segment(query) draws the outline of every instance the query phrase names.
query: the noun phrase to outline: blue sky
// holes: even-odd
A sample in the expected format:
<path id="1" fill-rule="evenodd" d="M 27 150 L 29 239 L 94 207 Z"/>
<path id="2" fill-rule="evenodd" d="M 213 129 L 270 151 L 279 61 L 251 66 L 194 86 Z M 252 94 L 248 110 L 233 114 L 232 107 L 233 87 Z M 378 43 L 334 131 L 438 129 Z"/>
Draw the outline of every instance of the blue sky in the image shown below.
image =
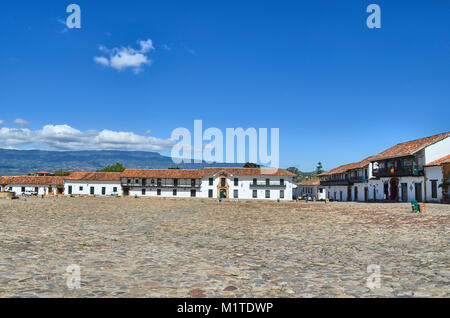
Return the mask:
<path id="1" fill-rule="evenodd" d="M 3 147 L 27 148 L 31 146 L 20 138 L 30 138 L 47 125 L 46 136 L 51 139 L 57 125 L 65 125 L 66 132 L 80 131 L 84 141 L 101 131 L 129 133 L 130 140 L 165 143 L 174 128 L 183 127 L 193 130 L 193 120 L 202 119 L 204 128 L 280 128 L 280 167 L 296 166 L 303 171 L 313 170 L 319 160 L 328 169 L 344 163 L 358 161 L 400 142 L 448 131 L 450 127 L 450 2 L 438 0 L 418 1 L 219 1 L 59 1 L 2 1 L 0 5 L 0 98 Z M 94 62 L 95 57 L 109 58 L 123 47 L 131 48 L 135 54 L 143 54 L 150 64 L 120 69 Z M 69 15 L 65 9 L 71 2 L 80 5 L 82 12 L 82 29 L 68 29 L 61 23 Z M 381 6 L 382 29 L 368 29 L 366 7 L 373 2 Z M 47 147 L 57 148 L 65 144 L 63 139 L 46 143 Z M 145 49 L 137 42 L 150 40 L 154 49 Z M 16 136 L 18 130 L 28 130 L 28 137 Z M 19 117 L 27 122 L 13 123 Z"/>

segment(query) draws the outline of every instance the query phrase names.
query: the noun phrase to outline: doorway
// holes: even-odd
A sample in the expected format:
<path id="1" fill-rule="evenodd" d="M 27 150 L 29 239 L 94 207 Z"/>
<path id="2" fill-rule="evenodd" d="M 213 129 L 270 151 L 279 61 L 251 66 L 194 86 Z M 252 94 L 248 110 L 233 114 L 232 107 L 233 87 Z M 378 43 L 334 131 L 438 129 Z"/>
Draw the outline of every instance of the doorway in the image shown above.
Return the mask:
<path id="1" fill-rule="evenodd" d="M 364 190 L 364 201 L 367 202 L 368 202 L 368 191 L 369 193 L 368 187 L 365 187 Z"/>
<path id="2" fill-rule="evenodd" d="M 347 191 L 347 201 L 352 201 L 352 195 L 351 186 L 348 186 Z"/>
<path id="3" fill-rule="evenodd" d="M 355 186 L 354 191 L 354 200 L 355 202 L 358 201 L 358 187 Z"/>
<path id="4" fill-rule="evenodd" d="M 402 202 L 407 202 L 408 200 L 408 190 L 407 183 L 401 183 L 401 194 Z"/>
<path id="5" fill-rule="evenodd" d="M 399 200 L 398 191 L 398 183 L 399 183 L 397 178 L 391 178 L 390 183 L 390 195 L 389 199 L 393 201 L 397 201 Z"/>
<path id="6" fill-rule="evenodd" d="M 227 198 L 227 190 L 225 189 L 221 189 L 220 192 L 220 198 L 223 199 Z"/>
<path id="7" fill-rule="evenodd" d="M 422 183 L 415 183 L 415 197 L 416 201 L 421 202 L 422 202 Z"/>

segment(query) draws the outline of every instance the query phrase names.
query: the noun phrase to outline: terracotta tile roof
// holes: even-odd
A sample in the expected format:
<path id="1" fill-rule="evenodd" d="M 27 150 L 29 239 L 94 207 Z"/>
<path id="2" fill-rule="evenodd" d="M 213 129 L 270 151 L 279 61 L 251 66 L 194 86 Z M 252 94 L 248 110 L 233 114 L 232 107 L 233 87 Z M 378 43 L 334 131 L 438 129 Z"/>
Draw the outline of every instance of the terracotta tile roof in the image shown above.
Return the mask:
<path id="1" fill-rule="evenodd" d="M 325 176 L 333 174 L 341 174 L 353 169 L 359 169 L 363 168 L 369 164 L 371 160 L 374 156 L 371 156 L 359 162 L 351 163 L 339 166 L 339 167 L 332 169 L 321 174 L 318 176 Z"/>
<path id="2" fill-rule="evenodd" d="M 316 186 L 320 185 L 320 178 L 314 178 L 307 180 L 298 184 L 301 186 Z"/>
<path id="3" fill-rule="evenodd" d="M 276 176 L 282 176 L 293 177 L 297 175 L 288 171 L 282 169 L 270 168 L 232 168 L 224 167 L 226 168 L 216 167 L 213 168 L 206 168 L 202 169 L 204 175 L 214 175 L 223 172 L 235 176 L 253 176 L 264 175 L 271 176 L 269 175 Z"/>
<path id="4" fill-rule="evenodd" d="M 64 180 L 62 177 L 50 176 L 13 176 L 9 177 L 0 177 L 0 184 L 17 185 L 56 185 L 60 186 L 64 185 Z"/>
<path id="5" fill-rule="evenodd" d="M 429 163 L 423 166 L 438 166 L 443 164 L 444 163 L 450 163 L 450 155 L 448 155 L 446 156 Z"/>
<path id="6" fill-rule="evenodd" d="M 371 161 L 374 161 L 384 159 L 388 159 L 392 158 L 405 156 L 412 155 L 419 151 L 425 147 L 435 143 L 446 138 L 450 136 L 450 132 L 446 132 L 440 134 L 411 141 L 398 144 L 388 149 L 373 157 L 372 157 Z"/>
<path id="7" fill-rule="evenodd" d="M 349 163 L 351 164 L 347 164 L 339 166 L 338 167 L 325 172 L 319 175 L 320 176 L 325 176 L 335 174 L 339 174 L 344 173 L 349 170 L 358 163 Z"/>
<path id="8" fill-rule="evenodd" d="M 77 180 L 98 181 L 120 181 L 120 172 L 98 172 L 79 171 L 75 172 L 71 172 L 69 176 L 64 177 L 64 180 Z"/>
<path id="9" fill-rule="evenodd" d="M 287 176 L 295 176 L 295 174 L 282 169 L 252 168 L 227 168 L 215 167 L 213 168 L 207 168 L 194 170 L 192 169 L 126 169 L 121 175 L 121 177 L 130 178 L 136 177 L 147 178 L 195 178 L 199 179 L 205 176 L 211 176 L 220 173 L 224 173 L 235 176 L 256 176 L 260 175 Z"/>
<path id="10" fill-rule="evenodd" d="M 198 179 L 202 178 L 202 170 L 186 169 L 127 169 L 119 176 L 127 178 L 193 178 Z"/>

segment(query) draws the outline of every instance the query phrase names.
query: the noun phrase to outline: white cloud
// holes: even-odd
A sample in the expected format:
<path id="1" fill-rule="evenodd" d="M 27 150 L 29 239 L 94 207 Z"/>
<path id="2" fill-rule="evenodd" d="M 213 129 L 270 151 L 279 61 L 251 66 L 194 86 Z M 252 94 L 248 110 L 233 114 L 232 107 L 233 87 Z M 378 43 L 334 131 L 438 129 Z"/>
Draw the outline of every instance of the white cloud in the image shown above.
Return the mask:
<path id="1" fill-rule="evenodd" d="M 24 127 L 29 125 L 30 123 L 26 120 L 19 118 L 18 118 L 14 120 L 13 123 L 20 127 Z"/>
<path id="2" fill-rule="evenodd" d="M 18 149 L 27 146 L 31 146 L 35 148 L 54 150 L 140 150 L 161 151 L 169 149 L 174 145 L 174 141 L 170 139 L 162 139 L 149 136 L 144 136 L 138 135 L 132 132 L 126 132 L 107 130 L 98 131 L 94 130 L 81 131 L 66 125 L 47 125 L 39 130 L 32 130 L 24 128 L 8 128 L 4 127 L 0 129 L 0 148 Z"/>
<path id="3" fill-rule="evenodd" d="M 127 68 L 131 68 L 136 74 L 142 71 L 143 66 L 152 64 L 152 60 L 148 58 L 147 53 L 155 50 L 152 40 L 149 39 L 144 41 L 137 41 L 141 49 L 134 49 L 130 47 L 124 47 L 109 49 L 103 45 L 99 46 L 99 51 L 100 51 L 108 55 L 107 57 L 103 56 L 97 56 L 93 58 L 95 62 L 104 66 L 111 67 L 119 71 Z"/>
<path id="4" fill-rule="evenodd" d="M 109 66 L 109 60 L 107 58 L 103 57 L 94 57 L 94 61 L 105 66 Z"/>
<path id="5" fill-rule="evenodd" d="M 4 123 L 4 120 L 0 120 L 0 125 L 4 125 L 5 121 Z"/>

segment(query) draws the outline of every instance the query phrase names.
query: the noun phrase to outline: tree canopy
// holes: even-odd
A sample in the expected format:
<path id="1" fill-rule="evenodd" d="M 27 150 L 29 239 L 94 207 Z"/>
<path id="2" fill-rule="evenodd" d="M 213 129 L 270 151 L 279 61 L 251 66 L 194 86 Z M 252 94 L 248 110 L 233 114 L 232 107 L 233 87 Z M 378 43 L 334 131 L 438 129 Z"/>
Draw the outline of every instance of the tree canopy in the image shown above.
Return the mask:
<path id="1" fill-rule="evenodd" d="M 117 164 L 110 165 L 106 167 L 103 169 L 97 170 L 97 172 L 123 172 L 126 168 L 120 163 L 115 163 Z"/>
<path id="2" fill-rule="evenodd" d="M 254 163 L 248 162 L 246 162 L 243 167 L 246 168 L 260 168 L 260 165 Z"/>
<path id="3" fill-rule="evenodd" d="M 318 175 L 324 172 L 323 167 L 321 162 L 318 162 L 315 172 L 316 175 Z"/>

